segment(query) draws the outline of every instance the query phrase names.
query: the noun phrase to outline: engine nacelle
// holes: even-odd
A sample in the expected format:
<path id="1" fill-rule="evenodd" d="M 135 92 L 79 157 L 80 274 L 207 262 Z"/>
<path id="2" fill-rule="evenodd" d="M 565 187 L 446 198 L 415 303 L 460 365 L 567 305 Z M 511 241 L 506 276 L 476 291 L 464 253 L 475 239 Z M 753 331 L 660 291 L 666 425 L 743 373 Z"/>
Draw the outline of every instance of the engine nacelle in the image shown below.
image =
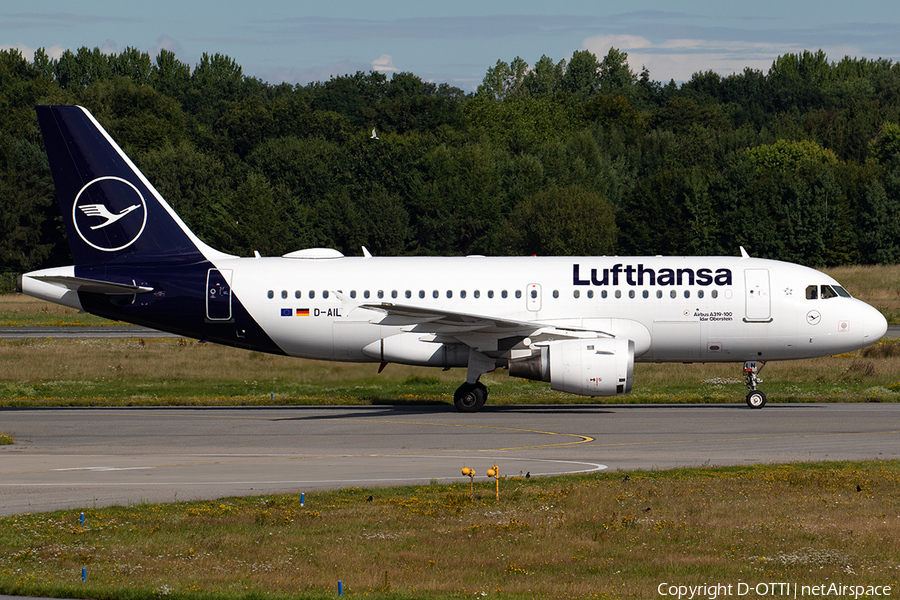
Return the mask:
<path id="1" fill-rule="evenodd" d="M 630 392 L 633 384 L 634 344 L 631 340 L 623 338 L 595 338 L 552 341 L 540 348 L 540 353 L 526 358 L 511 359 L 509 363 L 510 376 L 550 382 L 552 389 L 569 393 L 588 396 L 614 396 Z"/>

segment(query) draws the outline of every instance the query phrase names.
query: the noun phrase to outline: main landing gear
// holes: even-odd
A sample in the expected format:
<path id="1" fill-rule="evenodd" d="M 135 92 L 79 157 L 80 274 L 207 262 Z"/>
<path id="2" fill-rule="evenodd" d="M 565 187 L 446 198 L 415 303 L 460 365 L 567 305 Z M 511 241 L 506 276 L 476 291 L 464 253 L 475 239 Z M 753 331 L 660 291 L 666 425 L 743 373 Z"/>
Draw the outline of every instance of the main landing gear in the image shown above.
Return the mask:
<path id="1" fill-rule="evenodd" d="M 757 389 L 757 384 L 763 381 L 756 375 L 762 370 L 765 365 L 765 361 L 745 361 L 744 366 L 744 371 L 746 378 L 746 386 L 750 391 L 746 397 L 746 402 L 749 407 L 755 409 L 761 409 L 766 403 L 766 398 L 765 394 Z"/>
<path id="2" fill-rule="evenodd" d="M 492 371 L 496 368 L 496 360 L 470 347 L 469 352 L 466 381 L 456 391 L 454 395 L 454 403 L 458 411 L 471 413 L 478 412 L 484 405 L 487 399 L 488 391 L 486 387 L 479 379 L 482 374 Z"/>
<path id="3" fill-rule="evenodd" d="M 488 391 L 485 385 L 478 380 L 474 383 L 463 383 L 456 391 L 454 395 L 454 404 L 459 412 L 478 412 L 484 405 L 487 399 Z"/>

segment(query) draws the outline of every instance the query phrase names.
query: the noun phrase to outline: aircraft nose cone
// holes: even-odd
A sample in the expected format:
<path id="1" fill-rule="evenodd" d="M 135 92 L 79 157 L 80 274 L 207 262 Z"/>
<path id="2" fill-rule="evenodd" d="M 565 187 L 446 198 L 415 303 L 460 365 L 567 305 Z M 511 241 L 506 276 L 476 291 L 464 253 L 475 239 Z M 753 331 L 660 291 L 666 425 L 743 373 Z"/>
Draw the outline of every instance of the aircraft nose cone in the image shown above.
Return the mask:
<path id="1" fill-rule="evenodd" d="M 871 306 L 867 306 L 868 309 L 865 315 L 863 340 L 866 345 L 872 344 L 878 341 L 886 334 L 888 326 L 886 318 L 878 310 Z"/>

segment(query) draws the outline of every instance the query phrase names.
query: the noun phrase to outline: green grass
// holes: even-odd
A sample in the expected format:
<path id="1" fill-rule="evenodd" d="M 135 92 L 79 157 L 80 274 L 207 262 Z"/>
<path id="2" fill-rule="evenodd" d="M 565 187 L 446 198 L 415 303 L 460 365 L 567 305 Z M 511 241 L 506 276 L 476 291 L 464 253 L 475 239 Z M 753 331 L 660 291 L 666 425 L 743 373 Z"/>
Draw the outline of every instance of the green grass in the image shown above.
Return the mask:
<path id="1" fill-rule="evenodd" d="M 486 595 L 499 598 L 658 598 L 657 587 L 664 582 L 685 585 L 787 582 L 808 585 L 837 582 L 847 585 L 898 585 L 900 556 L 900 461 L 873 461 L 624 472 L 501 481 L 500 501 L 494 499 L 493 484 L 481 477 L 472 500 L 467 483 L 307 493 L 303 507 L 295 494 L 62 511 L 0 518 L 0 593 L 105 599 L 160 598 L 333 598 L 340 579 L 346 596 L 382 598 L 459 598 Z M 87 568 L 87 582 L 80 582 L 81 567 Z"/>
<path id="2" fill-rule="evenodd" d="M 11 445 L 15 443 L 13 435 L 9 434 L 0 433 L 0 446 L 5 445 Z"/>
<path id="3" fill-rule="evenodd" d="M 375 364 L 350 364 L 297 359 L 175 339 L 73 340 L 36 339 L 21 341 L 0 341 L 0 407 L 50 406 L 234 405 L 409 404 L 452 403 L 453 392 L 466 375 L 461 368 L 448 371 L 391 365 L 379 375 Z M 490 404 L 673 403 L 717 403 L 742 402 L 746 393 L 739 364 L 636 364 L 635 385 L 631 394 L 605 399 L 593 399 L 552 391 L 547 384 L 508 377 L 502 370 L 482 377 L 490 390 Z M 769 363 L 762 373 L 762 387 L 772 402 L 892 402 L 900 399 L 900 341 L 887 341 L 858 353 L 810 360 Z"/>

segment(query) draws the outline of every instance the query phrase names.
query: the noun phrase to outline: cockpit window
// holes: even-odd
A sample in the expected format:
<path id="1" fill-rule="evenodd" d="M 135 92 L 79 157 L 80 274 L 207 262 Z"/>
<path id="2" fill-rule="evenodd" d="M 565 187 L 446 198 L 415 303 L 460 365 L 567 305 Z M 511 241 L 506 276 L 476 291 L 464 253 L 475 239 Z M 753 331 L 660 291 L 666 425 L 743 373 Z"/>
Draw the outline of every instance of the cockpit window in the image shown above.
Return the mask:
<path id="1" fill-rule="evenodd" d="M 828 285 L 820 285 L 820 294 L 822 299 L 827 299 L 837 297 L 837 293 Z"/>
<path id="2" fill-rule="evenodd" d="M 816 285 L 811 285 L 806 287 L 806 300 L 814 300 L 818 299 L 818 290 Z"/>
<path id="3" fill-rule="evenodd" d="M 832 286 L 834 290 L 838 293 L 839 296 L 848 298 L 852 297 L 843 287 L 839 286 Z"/>

